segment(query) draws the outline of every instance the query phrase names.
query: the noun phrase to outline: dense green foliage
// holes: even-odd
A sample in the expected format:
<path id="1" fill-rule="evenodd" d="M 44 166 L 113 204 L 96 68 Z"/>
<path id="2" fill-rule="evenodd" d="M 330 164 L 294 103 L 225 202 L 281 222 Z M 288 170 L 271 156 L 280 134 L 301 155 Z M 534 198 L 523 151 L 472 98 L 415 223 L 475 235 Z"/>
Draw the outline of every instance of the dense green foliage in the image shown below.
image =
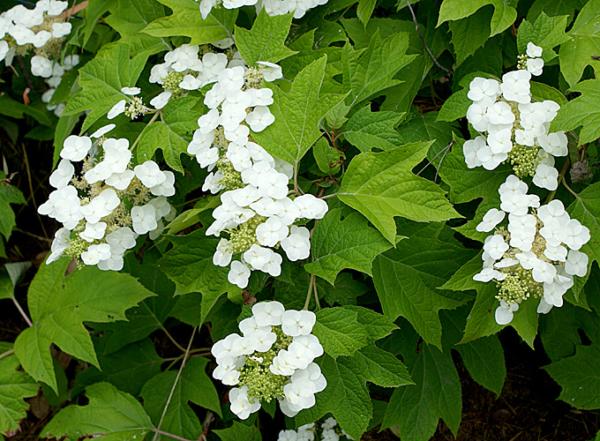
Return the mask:
<path id="1" fill-rule="evenodd" d="M 277 432 L 333 416 L 346 433 L 357 440 L 367 431 L 389 429 L 403 441 L 428 441 L 441 421 L 456 435 L 461 423 L 462 403 L 458 359 L 475 382 L 499 396 L 507 374 L 504 349 L 498 334 L 511 327 L 527 345 L 547 354 L 545 370 L 561 388 L 559 399 L 578 409 L 600 409 L 600 66 L 600 0 L 331 0 L 296 20 L 290 15 L 271 16 L 252 7 L 233 9 L 216 8 L 203 20 L 195 0 L 88 0 L 70 19 L 74 29 L 62 44 L 62 55 L 78 53 L 82 61 L 64 76 L 50 103 L 66 105 L 58 117 L 40 100 L 46 85 L 28 73 L 29 55 L 18 54 L 12 68 L 1 66 L 0 127 L 4 171 L 0 171 L 0 300 L 3 308 L 25 324 L 18 334 L 0 343 L 0 438 L 17 432 L 35 394 L 46 396 L 51 411 L 39 436 L 74 439 L 87 435 L 105 441 L 211 439 L 253 441 L 273 439 Z M 105 115 L 124 95 L 121 88 L 139 86 L 145 103 L 163 90 L 149 80 L 151 67 L 161 62 L 166 52 L 186 43 L 206 46 L 231 38 L 246 66 L 268 61 L 281 65 L 284 78 L 264 86 L 273 90 L 272 125 L 250 136 L 271 155 L 292 165 L 291 193 L 312 194 L 327 201 L 329 212 L 321 219 L 304 222 L 311 233 L 310 258 L 294 261 L 284 259 L 279 277 L 255 271 L 244 290 L 228 280 L 228 269 L 212 264 L 218 240 L 205 234 L 220 199 L 201 190 L 207 174 L 187 152 L 198 118 L 207 112 L 204 88 L 173 96 L 164 108 L 133 120 L 122 114 L 115 119 L 117 136 L 129 139 L 135 164 L 152 159 L 174 172 L 176 193 L 168 199 L 177 211 L 158 238 L 140 237 L 120 273 L 79 265 L 66 256 L 53 263 L 41 263 L 19 249 L 16 231 L 30 228 L 37 213 L 30 183 L 17 187 L 11 171 L 21 166 L 23 148 L 48 177 L 68 135 L 89 133 L 109 123 Z M 565 305 L 541 316 L 533 302 L 524 302 L 508 326 L 495 322 L 497 285 L 472 280 L 482 267 L 481 248 L 486 235 L 475 228 L 490 208 L 499 206 L 498 188 L 512 172 L 507 162 L 492 170 L 466 167 L 462 144 L 478 135 L 466 120 L 469 84 L 476 76 L 498 79 L 515 68 L 529 41 L 543 48 L 544 74 L 532 80 L 531 93 L 536 100 L 552 99 L 561 106 L 550 130 L 568 132 L 568 156 L 557 158 L 559 185 L 555 192 L 529 185 L 544 203 L 556 198 L 590 231 L 591 239 L 582 249 L 589 257 L 588 272 L 565 294 Z M 326 353 L 316 360 L 328 383 L 313 407 L 285 420 L 272 402 L 243 422 L 230 411 L 226 388 L 211 376 L 215 365 L 210 349 L 213 343 L 234 332 L 255 301 L 277 300 L 290 309 L 308 308 L 316 313 L 315 334 Z M 57 223 L 43 219 L 49 234 L 57 230 Z"/>

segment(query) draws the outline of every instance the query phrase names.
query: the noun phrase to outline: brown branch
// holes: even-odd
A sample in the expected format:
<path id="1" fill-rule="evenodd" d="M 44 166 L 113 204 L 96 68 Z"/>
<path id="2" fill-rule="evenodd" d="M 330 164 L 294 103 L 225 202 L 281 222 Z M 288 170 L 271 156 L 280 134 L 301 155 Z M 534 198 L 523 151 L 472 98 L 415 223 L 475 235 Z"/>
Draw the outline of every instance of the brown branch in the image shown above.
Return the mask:
<path id="1" fill-rule="evenodd" d="M 88 0 L 84 0 L 84 1 L 64 11 L 61 15 L 62 18 L 66 20 L 72 16 L 83 10 L 88 6 L 89 2 Z"/>

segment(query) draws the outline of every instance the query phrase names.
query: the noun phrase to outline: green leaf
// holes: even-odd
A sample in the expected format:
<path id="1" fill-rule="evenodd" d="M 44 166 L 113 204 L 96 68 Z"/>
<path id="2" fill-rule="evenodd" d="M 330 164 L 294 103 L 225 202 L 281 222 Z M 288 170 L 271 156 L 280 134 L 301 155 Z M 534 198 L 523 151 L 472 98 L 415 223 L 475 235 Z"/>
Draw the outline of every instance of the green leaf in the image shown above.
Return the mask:
<path id="1" fill-rule="evenodd" d="M 325 308 L 317 311 L 317 320 L 313 330 L 313 334 L 318 337 L 326 353 L 334 358 L 341 356 L 354 354 L 356 351 L 368 344 L 368 335 L 364 325 L 358 321 L 358 313 L 352 309 L 341 307 L 334 307 L 332 308 Z"/>
<path id="2" fill-rule="evenodd" d="M 447 290 L 458 291 L 477 290 L 483 285 L 479 282 L 473 280 L 473 276 L 482 269 L 482 264 L 481 253 L 479 253 L 454 272 L 450 279 L 438 288 Z"/>
<path id="3" fill-rule="evenodd" d="M 111 15 L 104 20 L 123 36 L 128 36 L 137 34 L 152 21 L 165 15 L 164 7 L 154 0 L 130 0 L 126 2 L 119 1 L 105 2 L 103 3 L 111 3 L 107 9 L 110 11 Z"/>
<path id="4" fill-rule="evenodd" d="M 550 61 L 559 55 L 553 49 L 571 39 L 565 32 L 568 22 L 569 17 L 566 15 L 549 17 L 542 11 L 533 23 L 529 21 L 525 20 L 519 26 L 517 37 L 517 46 L 520 53 L 525 53 L 527 45 L 530 41 L 543 48 L 542 58 L 546 61 Z"/>
<path id="5" fill-rule="evenodd" d="M 452 34 L 452 44 L 456 57 L 456 66 L 461 65 L 468 57 L 472 55 L 485 44 L 490 35 L 490 26 L 491 12 L 487 8 L 476 11 L 474 15 L 458 20 L 449 22 L 449 27 Z"/>
<path id="6" fill-rule="evenodd" d="M 506 375 L 506 369 L 503 349 L 498 337 L 494 336 L 485 337 L 463 345 L 458 345 L 456 348 L 460 354 L 464 364 L 473 379 L 481 385 L 499 396 L 502 390 Z"/>
<path id="7" fill-rule="evenodd" d="M 212 210 L 221 204 L 219 197 L 210 195 L 204 197 L 197 202 L 193 208 L 184 211 L 176 217 L 166 226 L 167 234 L 174 235 L 200 222 L 200 214 L 208 210 Z"/>
<path id="8" fill-rule="evenodd" d="M 44 429 L 41 436 L 47 437 L 79 439 L 83 436 L 92 436 L 95 440 L 106 441 L 121 441 L 142 440 L 153 428 L 150 418 L 146 413 L 139 402 L 132 396 L 120 391 L 109 383 L 98 383 L 86 388 L 86 394 L 89 400 L 89 404 L 83 406 L 71 405 L 63 409 L 56 414 Z"/>
<path id="9" fill-rule="evenodd" d="M 467 96 L 468 92 L 468 88 L 464 88 L 452 94 L 443 104 L 437 116 L 437 121 L 442 121 L 451 122 L 466 116 L 467 109 L 472 103 Z"/>
<path id="10" fill-rule="evenodd" d="M 467 168 L 462 150 L 462 142 L 458 142 L 453 146 L 452 150 L 446 157 L 439 169 L 439 173 L 443 180 L 450 186 L 449 199 L 455 203 L 465 203 L 480 198 L 484 200 L 493 200 L 497 198 L 498 188 L 505 180 L 510 168 L 506 166 L 499 167 L 494 170 L 486 170 L 481 167 L 470 169 Z"/>
<path id="11" fill-rule="evenodd" d="M 5 115 L 10 117 L 19 119 L 24 118 L 24 115 L 31 116 L 34 120 L 47 127 L 53 126 L 54 122 L 56 121 L 47 110 L 43 103 L 33 103 L 26 105 L 9 97 L 9 96 L 5 94 L 0 97 L 0 115 Z"/>
<path id="12" fill-rule="evenodd" d="M 600 52 L 600 35 L 597 29 L 597 24 L 600 17 L 600 0 L 591 0 L 586 3 L 577 16 L 573 25 L 568 33 L 571 40 L 562 44 L 559 51 L 559 57 L 561 72 L 568 84 L 572 87 L 580 80 L 586 67 L 591 66 L 598 76 L 600 69 L 600 61 L 594 59 Z"/>
<path id="13" fill-rule="evenodd" d="M 366 384 L 366 378 L 361 365 L 353 363 L 351 358 L 343 357 L 336 360 L 326 356 L 320 363 L 323 375 L 327 378 L 327 386 L 325 390 L 316 395 L 317 402 L 315 406 L 300 413 L 296 418 L 297 424 L 305 424 L 312 423 L 329 413 L 337 420 L 339 425 L 354 439 L 360 439 L 361 435 L 367 430 L 372 414 L 372 404 Z"/>
<path id="14" fill-rule="evenodd" d="M 57 385 L 50 349 L 50 344 L 55 344 L 65 352 L 98 367 L 98 361 L 88 332 L 82 322 L 93 322 L 100 323 L 126 319 L 125 311 L 153 294 L 128 274 L 101 271 L 94 267 L 85 267 L 66 277 L 64 275 L 70 259 L 63 259 L 58 262 L 42 266 L 31 283 L 28 294 L 28 304 L 33 326 L 22 332 L 15 341 L 15 352 L 23 367 L 35 380 L 44 382 L 56 391 Z"/>
<path id="15" fill-rule="evenodd" d="M 587 0 L 563 0 L 559 1 L 553 0 L 535 0 L 527 13 L 527 18 L 530 20 L 537 17 L 542 13 L 545 13 L 549 16 L 553 16 L 568 15 L 572 19 L 575 14 L 575 11 L 581 9 L 585 4 Z"/>
<path id="16" fill-rule="evenodd" d="M 375 7 L 377 0 L 359 0 L 356 14 L 360 21 L 365 25 L 367 24 L 371 17 Z"/>
<path id="17" fill-rule="evenodd" d="M 579 145 L 586 144 L 600 138 L 600 110 L 597 104 L 600 97 L 600 79 L 582 81 L 571 90 L 582 94 L 560 107 L 557 117 L 553 121 L 551 125 L 551 130 L 556 131 L 562 130 L 567 131 L 575 130 L 576 128 L 581 127 L 579 135 Z"/>
<path id="18" fill-rule="evenodd" d="M 368 152 L 375 148 L 383 150 L 390 150 L 395 148 L 403 143 L 402 139 L 399 135 L 396 127 L 403 118 L 404 114 L 391 111 L 384 111 L 372 112 L 370 106 L 366 106 L 354 113 L 346 123 L 343 128 L 342 133 L 348 142 L 355 146 L 362 152 Z"/>
<path id="19" fill-rule="evenodd" d="M 36 395 L 39 387 L 33 379 L 19 369 L 19 362 L 16 357 L 7 351 L 11 351 L 11 344 L 0 342 L 0 377 L 0 434 L 5 434 L 9 432 L 15 432 L 19 429 L 20 421 L 26 417 L 29 404 L 23 400 Z"/>
<path id="20" fill-rule="evenodd" d="M 86 45 L 93 33 L 95 26 L 100 19 L 108 10 L 111 7 L 114 0 L 90 0 L 87 7 L 84 10 L 82 14 L 84 18 L 84 24 L 81 30 L 83 37 L 82 46 Z"/>
<path id="21" fill-rule="evenodd" d="M 456 139 L 449 154 L 445 156 L 439 168 L 439 173 L 443 181 L 450 185 L 449 198 L 455 204 L 468 202 L 481 198 L 482 200 L 473 219 L 455 229 L 468 238 L 475 240 L 483 241 L 487 234 L 476 231 L 475 228 L 489 208 L 499 206 L 498 188 L 505 180 L 510 171 L 510 166 L 505 164 L 490 171 L 480 168 L 469 169 L 466 165 L 462 150 L 463 141 Z"/>
<path id="22" fill-rule="evenodd" d="M 321 135 L 319 124 L 326 112 L 344 97 L 339 95 L 327 94 L 321 92 L 325 75 L 326 57 L 322 57 L 310 64 L 300 71 L 294 80 L 288 92 L 273 84 L 274 102 L 270 109 L 276 121 L 262 132 L 253 135 L 257 142 L 273 155 L 297 166 L 300 160 L 317 140 Z"/>
<path id="23" fill-rule="evenodd" d="M 460 380 L 450 354 L 424 344 L 410 371 L 415 385 L 395 390 L 386 409 L 382 424 L 382 428 L 398 426 L 400 436 L 403 441 L 421 441 L 429 439 L 435 433 L 440 417 L 456 436 L 462 413 Z"/>
<path id="24" fill-rule="evenodd" d="M 127 311 L 127 321 L 122 321 L 104 324 L 94 324 L 94 329 L 102 333 L 101 350 L 104 354 L 110 354 L 130 344 L 144 339 L 163 326 L 176 301 L 173 296 L 176 286 L 156 266 L 159 254 L 146 252 L 143 261 L 139 262 L 135 259 L 129 259 L 127 263 L 127 272 L 135 277 L 148 289 L 157 295 L 146 299 L 137 306 Z"/>
<path id="25" fill-rule="evenodd" d="M 576 351 L 576 347 L 587 343 L 591 340 L 592 343 L 600 343 L 600 322 L 597 314 L 572 305 L 566 302 L 561 308 L 558 308 L 551 314 L 546 315 L 540 322 L 540 336 L 544 347 L 544 351 L 552 361 L 554 361 L 574 355 Z M 594 281 L 590 281 L 593 285 L 595 289 Z M 579 331 L 584 329 L 584 333 Z"/>
<path id="26" fill-rule="evenodd" d="M 319 223 L 314 231 L 311 241 L 311 254 L 313 261 L 305 265 L 305 270 L 326 280 L 333 285 L 340 271 L 347 268 L 356 270 L 371 275 L 371 269 L 373 260 L 376 256 L 389 249 L 391 245 L 377 230 L 370 226 L 365 218 L 358 213 L 352 212 L 342 218 L 342 209 L 338 208 L 328 212 L 324 219 Z"/>
<path id="27" fill-rule="evenodd" d="M 366 431 L 372 418 L 373 409 L 367 385 L 367 381 L 383 387 L 398 387 L 413 384 L 404 365 L 393 355 L 373 345 L 369 345 L 351 357 L 340 357 L 335 360 L 327 356 L 320 362 L 322 371 L 328 382 L 326 389 L 316 396 L 317 402 L 315 406 L 300 413 L 296 418 L 296 424 L 307 424 L 318 420 L 329 413 L 335 417 L 342 429 L 355 439 L 360 439 L 362 434 Z"/>
<path id="28" fill-rule="evenodd" d="M 130 47 L 124 43 L 106 45 L 97 53 L 96 57 L 79 70 L 79 85 L 82 89 L 70 98 L 64 111 L 65 116 L 88 112 L 80 131 L 84 132 L 103 116 L 118 102 L 127 97 L 121 92 L 121 88 L 135 85 L 147 61 L 149 54 L 130 52 Z"/>
<path id="29" fill-rule="evenodd" d="M 342 53 L 343 73 L 343 82 L 347 89 L 351 90 L 346 102 L 351 107 L 371 97 L 379 95 L 385 89 L 398 85 L 402 82 L 394 78 L 397 73 L 415 59 L 417 55 L 406 55 L 409 43 L 409 34 L 403 32 L 395 33 L 382 40 L 378 31 L 373 34 L 368 47 L 364 50 L 355 50 L 349 45 L 345 46 Z"/>
<path id="30" fill-rule="evenodd" d="M 288 35 L 292 19 L 290 14 L 270 17 L 263 7 L 255 20 L 251 30 L 235 26 L 235 40 L 236 46 L 246 64 L 251 66 L 260 61 L 266 61 L 275 63 L 296 53 L 285 46 L 285 41 Z"/>
<path id="31" fill-rule="evenodd" d="M 483 337 L 489 336 L 500 331 L 503 327 L 496 323 L 494 316 L 498 303 L 496 298 L 497 288 L 492 284 L 480 284 L 481 286 L 477 291 L 477 296 L 468 316 L 466 325 L 463 337 L 460 343 L 466 343 L 477 340 Z"/>
<path id="32" fill-rule="evenodd" d="M 363 324 L 368 335 L 370 342 L 374 342 L 387 336 L 397 329 L 397 327 L 392 319 L 365 307 L 350 305 L 348 305 L 344 308 L 358 313 L 358 321 Z"/>
<path id="33" fill-rule="evenodd" d="M 512 25 L 517 17 L 517 12 L 515 8 L 517 1 L 513 0 L 444 0 L 440 8 L 437 26 L 447 21 L 453 21 L 465 18 L 474 14 L 481 8 L 487 5 L 493 5 L 494 11 L 490 24 L 491 37 L 503 31 Z"/>
<path id="34" fill-rule="evenodd" d="M 11 206 L 11 204 L 25 204 L 26 202 L 24 197 L 20 190 L 4 181 L 4 174 L 0 171 L 0 235 L 8 240 L 13 228 L 15 227 L 15 215 Z"/>
<path id="35" fill-rule="evenodd" d="M 362 213 L 385 237 L 393 245 L 396 238 L 396 225 L 393 217 L 400 216 L 419 222 L 443 221 L 460 216 L 452 207 L 444 195 L 444 191 L 436 184 L 412 173 L 412 169 L 424 159 L 431 143 L 424 142 L 402 146 L 390 151 L 378 153 L 361 153 L 352 160 L 344 177 L 337 196 L 341 201 Z"/>
<path id="36" fill-rule="evenodd" d="M 173 11 L 172 15 L 156 19 L 147 25 L 141 32 L 156 37 L 162 37 L 183 36 L 191 38 L 190 44 L 197 45 L 216 42 L 225 38 L 232 36 L 233 27 L 237 16 L 237 9 L 230 10 L 222 9 L 215 10 L 203 21 L 198 9 L 198 3 L 193 0 L 157 0 L 162 4 L 168 7 Z"/>
<path id="37" fill-rule="evenodd" d="M 202 434 L 202 425 L 189 403 L 193 403 L 221 415 L 221 409 L 218 395 L 212 382 L 205 371 L 209 360 L 201 357 L 192 357 L 187 363 L 179 378 L 177 372 L 172 370 L 163 372 L 150 379 L 144 386 L 141 393 L 144 403 L 144 407 L 156 425 L 162 420 L 161 429 L 166 431 L 190 439 L 196 439 Z M 163 412 L 172 388 L 175 383 L 171 399 L 162 419 Z"/>
<path id="38" fill-rule="evenodd" d="M 228 292 L 236 295 L 241 291 L 227 281 L 228 269 L 213 265 L 212 259 L 218 240 L 204 236 L 204 231 L 197 231 L 186 236 L 178 236 L 170 238 L 173 248 L 167 252 L 159 262 L 159 267 L 176 285 L 176 294 L 184 294 L 198 292 L 202 294 L 202 299 L 200 323 L 203 323 L 211 309 L 220 296 Z"/>
<path id="39" fill-rule="evenodd" d="M 373 268 L 373 278 L 376 290 L 385 315 L 394 321 L 399 315 L 406 318 L 426 342 L 441 348 L 442 327 L 439 317 L 440 309 L 452 309 L 464 302 L 448 296 L 439 289 L 461 265 L 472 256 L 471 251 L 464 248 L 448 231 L 432 225 L 418 234 L 400 242 L 395 249 L 379 256 L 375 260 Z"/>
<path id="40" fill-rule="evenodd" d="M 600 183 L 597 182 L 589 186 L 582 191 L 568 208 L 568 210 L 572 217 L 578 220 L 584 225 L 590 229 L 591 237 L 590 241 L 582 247 L 582 251 L 587 254 L 592 262 L 595 261 L 600 263 Z"/>
<path id="41" fill-rule="evenodd" d="M 142 387 L 147 380 L 160 373 L 163 360 L 157 353 L 151 340 L 147 339 L 139 342 L 128 345 L 116 352 L 109 354 L 104 354 L 99 351 L 98 356 L 100 368 L 90 367 L 79 375 L 77 379 L 78 384 L 87 385 L 103 381 L 108 382 L 123 391 L 134 395 L 138 395 Z"/>
<path id="42" fill-rule="evenodd" d="M 190 135 L 197 127 L 197 117 L 203 107 L 201 100 L 197 97 L 188 96 L 175 100 L 171 100 L 163 110 L 161 119 L 146 126 L 141 133 L 136 155 L 139 163 L 152 158 L 158 149 L 162 150 L 165 161 L 171 168 L 182 173 L 185 172 L 181 163 L 180 155 L 186 152 L 188 144 L 191 139 Z"/>
<path id="43" fill-rule="evenodd" d="M 600 372 L 598 369 L 598 361 L 600 358 L 600 346 L 597 344 L 589 346 L 578 346 L 575 355 L 551 364 L 544 368 L 557 383 L 561 386 L 562 390 L 559 398 L 572 406 L 582 409 L 596 409 L 600 408 Z"/>
<path id="44" fill-rule="evenodd" d="M 226 429 L 214 430 L 217 435 L 223 441 L 262 441 L 262 437 L 260 431 L 254 426 L 249 426 L 236 421 L 234 421 L 232 426 Z"/>
<path id="45" fill-rule="evenodd" d="M 412 114 L 410 119 L 399 127 L 399 132 L 400 144 L 404 144 L 427 141 L 432 142 L 427 154 L 427 158 L 434 167 L 439 168 L 445 159 L 452 145 L 453 135 L 455 128 L 451 124 L 437 120 L 437 112 L 433 111 L 432 112 Z"/>
<path id="46" fill-rule="evenodd" d="M 382 387 L 396 387 L 414 384 L 406 367 L 399 359 L 390 353 L 374 345 L 370 345 L 357 352 L 352 358 L 352 362 L 359 366 L 368 381 Z"/>

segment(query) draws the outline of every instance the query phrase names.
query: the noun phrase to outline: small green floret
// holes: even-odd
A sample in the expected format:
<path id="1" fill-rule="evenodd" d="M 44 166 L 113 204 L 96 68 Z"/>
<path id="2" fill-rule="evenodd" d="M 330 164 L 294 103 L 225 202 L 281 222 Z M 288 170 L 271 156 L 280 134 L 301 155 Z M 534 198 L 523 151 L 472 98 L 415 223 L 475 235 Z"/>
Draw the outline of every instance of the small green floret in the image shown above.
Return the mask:
<path id="1" fill-rule="evenodd" d="M 539 163 L 538 157 L 539 147 L 531 147 L 516 145 L 508 154 L 508 162 L 512 165 L 514 173 L 520 178 L 531 176 L 533 176 Z"/>
<path id="2" fill-rule="evenodd" d="M 281 349 L 287 349 L 292 340 L 292 338 L 284 334 L 279 327 L 273 327 L 272 331 L 277 335 L 277 339 L 269 351 L 256 354 L 247 358 L 244 366 L 241 370 L 239 385 L 248 387 L 248 396 L 266 402 L 285 397 L 283 389 L 289 380 L 289 377 L 274 374 L 270 371 L 269 367 Z"/>
<path id="3" fill-rule="evenodd" d="M 543 295 L 543 285 L 533 279 L 531 271 L 525 269 L 520 266 L 510 267 L 510 272 L 506 273 L 506 278 L 502 281 L 497 281 L 498 289 L 498 293 L 496 297 L 499 300 L 503 300 L 509 304 L 519 304 L 530 297 L 539 298 Z"/>

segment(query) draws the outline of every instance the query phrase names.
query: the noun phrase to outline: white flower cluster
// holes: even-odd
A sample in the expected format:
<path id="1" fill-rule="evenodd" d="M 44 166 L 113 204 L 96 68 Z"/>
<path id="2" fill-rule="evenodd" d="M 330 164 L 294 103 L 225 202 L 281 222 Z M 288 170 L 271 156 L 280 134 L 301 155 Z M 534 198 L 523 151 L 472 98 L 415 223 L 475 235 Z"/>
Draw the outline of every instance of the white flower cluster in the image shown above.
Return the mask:
<path id="1" fill-rule="evenodd" d="M 60 85 L 63 75 L 68 71 L 72 69 L 80 63 L 79 55 L 74 54 L 65 56 L 62 63 L 54 61 L 51 66 L 51 75 L 48 77 L 44 77 L 45 81 L 49 88 L 42 96 L 42 102 L 46 103 L 47 109 L 54 112 L 57 117 L 61 115 L 65 107 L 65 103 L 52 104 L 50 103 L 58 86 Z M 43 59 L 41 56 L 37 55 L 31 58 L 32 73 L 35 65 L 39 60 L 43 64 L 45 64 L 47 59 Z"/>
<path id="2" fill-rule="evenodd" d="M 544 61 L 541 57 L 542 49 L 530 42 L 527 47 L 527 56 L 522 56 L 519 65 L 521 69 L 503 74 L 502 81 L 477 77 L 470 83 L 468 98 L 473 102 L 467 112 L 467 118 L 473 128 L 481 134 L 474 139 L 466 141 L 463 146 L 465 161 L 469 168 L 482 166 L 491 171 L 507 160 L 513 167 L 514 173 L 520 177 L 533 176 L 533 183 L 539 187 L 555 191 L 558 185 L 558 172 L 554 166 L 554 157 L 567 156 L 567 138 L 564 132 L 549 133 L 549 127 L 560 107 L 558 103 L 548 100 L 532 102 L 530 87 L 531 76 L 541 74 Z"/>
<path id="3" fill-rule="evenodd" d="M 99 129 L 89 136 L 70 135 L 65 141 L 60 154 L 61 160 L 49 180 L 54 190 L 47 201 L 38 208 L 39 213 L 51 217 L 64 225 L 56 233 L 47 262 L 51 263 L 64 254 L 80 259 L 85 265 L 94 265 L 103 270 L 122 270 L 124 253 L 135 246 L 138 235 L 149 233 L 151 237 L 157 236 L 162 228 L 162 218 L 170 219 L 176 214 L 166 198 L 175 194 L 174 175 L 171 171 L 161 171 L 155 161 L 147 161 L 130 169 L 132 156 L 127 138 L 108 138 L 104 136 L 114 128 L 114 123 Z M 76 176 L 75 163 L 81 163 L 80 174 Z"/>
<path id="4" fill-rule="evenodd" d="M 61 15 L 68 6 L 68 1 L 46 0 L 39 0 L 33 9 L 29 9 L 22 5 L 17 5 L 0 14 L 0 61 L 4 60 L 7 65 L 11 64 L 12 59 L 17 51 L 25 52 L 32 48 L 41 53 L 48 50 L 55 40 L 60 40 L 71 32 L 72 25 L 64 20 Z M 39 73 L 48 73 L 46 66 L 39 72 L 34 72 L 34 64 L 32 60 L 32 71 L 34 75 L 49 77 L 50 75 L 39 75 Z M 50 74 L 52 69 L 50 65 Z"/>
<path id="5" fill-rule="evenodd" d="M 264 8 L 268 15 L 272 16 L 281 15 L 292 13 L 295 19 L 303 17 L 308 10 L 326 4 L 329 0 L 200 0 L 200 11 L 204 20 L 208 16 L 213 8 L 217 6 L 221 6 L 227 9 L 236 9 L 245 6 L 256 6 L 257 9 Z"/>
<path id="6" fill-rule="evenodd" d="M 35 76 L 44 78 L 50 89 L 43 94 L 42 102 L 49 103 L 65 72 L 77 65 L 79 61 L 78 55 L 65 56 L 62 63 L 58 61 L 63 39 L 71 32 L 72 26 L 62 14 L 68 6 L 68 1 L 48 0 L 38 0 L 33 9 L 29 9 L 22 5 L 17 5 L 0 14 L 0 61 L 4 61 L 7 66 L 12 64 L 12 59 L 16 54 L 23 55 L 30 52 L 34 53 L 30 62 L 31 73 Z M 58 117 L 64 108 L 63 104 L 48 104 L 48 109 L 53 110 Z"/>
<path id="7" fill-rule="evenodd" d="M 229 61 L 225 54 L 209 52 L 199 55 L 200 47 L 196 45 L 184 44 L 166 53 L 163 63 L 157 64 L 152 67 L 150 75 L 150 82 L 159 84 L 163 87 L 164 91 L 149 102 L 157 109 L 164 107 L 172 96 L 178 95 L 185 91 L 198 90 L 206 85 L 216 82 L 219 76 L 228 65 Z"/>
<path id="8" fill-rule="evenodd" d="M 33 48 L 37 54 L 31 59 L 31 70 L 33 75 L 48 78 L 56 75 L 55 63 L 49 59 L 47 55 L 56 55 L 57 47 L 60 51 L 60 40 L 71 32 L 72 25 L 64 20 L 61 15 L 68 5 L 67 1 L 47 0 L 39 0 L 33 9 L 29 9 L 20 4 L 0 14 L 0 61 L 4 60 L 7 65 L 11 64 L 13 56 L 17 53 L 25 53 Z"/>
<path id="9" fill-rule="evenodd" d="M 243 420 L 261 408 L 261 401 L 269 402 L 273 399 L 277 399 L 284 414 L 293 418 L 299 411 L 315 406 L 315 394 L 325 389 L 327 383 L 319 367 L 313 360 L 323 354 L 323 349 L 317 337 L 311 334 L 316 318 L 315 314 L 309 311 L 286 310 L 281 303 L 274 301 L 256 303 L 252 308 L 252 316 L 241 321 L 238 326 L 242 334 L 231 334 L 214 344 L 211 351 L 218 365 L 213 372 L 213 377 L 230 386 L 236 386 L 229 391 L 232 412 Z"/>
<path id="10" fill-rule="evenodd" d="M 481 232 L 495 232 L 486 238 L 483 248 L 483 270 L 473 277 L 475 281 L 486 282 L 494 280 L 499 287 L 497 297 L 501 304 L 495 312 L 496 321 L 500 324 L 510 323 L 521 302 L 531 298 L 539 298 L 538 313 L 548 313 L 553 306 L 560 307 L 563 303 L 563 296 L 573 285 L 574 276 L 585 277 L 588 267 L 588 256 L 579 250 L 591 239 L 589 229 L 568 215 L 561 201 L 555 200 L 540 206 L 539 196 L 527 194 L 528 186 L 515 175 L 510 175 L 499 189 L 501 202 L 500 209 L 490 209 L 476 228 Z"/>
<path id="11" fill-rule="evenodd" d="M 228 238 L 222 238 L 214 255 L 213 264 L 224 267 L 230 266 L 229 281 L 242 288 L 246 287 L 252 270 L 262 271 L 275 277 L 280 275 L 282 258 L 273 248 L 281 247 L 291 261 L 308 258 L 310 251 L 310 234 L 308 228 L 294 225 L 298 219 L 321 219 L 328 210 L 326 202 L 308 194 L 292 199 L 288 197 L 288 184 L 293 175 L 293 170 L 290 164 L 275 159 L 260 146 L 250 140 L 250 132 L 260 132 L 275 121 L 268 107 L 273 102 L 272 89 L 260 87 L 262 80 L 271 81 L 281 78 L 281 68 L 271 63 L 261 63 L 255 68 L 248 68 L 236 62 L 233 66 L 222 61 L 218 64 L 220 70 L 211 71 L 211 79 L 203 79 L 214 83 L 205 95 L 204 104 L 211 110 L 198 119 L 198 127 L 188 147 L 188 152 L 195 156 L 200 166 L 210 171 L 203 185 L 203 190 L 215 194 L 220 193 L 221 205 L 213 211 L 214 222 L 206 231 L 207 235 L 220 236 L 225 233 Z"/>
<path id="12" fill-rule="evenodd" d="M 334 418 L 330 417 L 320 424 L 313 423 L 304 425 L 295 430 L 286 430 L 280 431 L 277 441 L 329 441 L 352 440 L 354 439 L 339 427 L 337 422 Z"/>

